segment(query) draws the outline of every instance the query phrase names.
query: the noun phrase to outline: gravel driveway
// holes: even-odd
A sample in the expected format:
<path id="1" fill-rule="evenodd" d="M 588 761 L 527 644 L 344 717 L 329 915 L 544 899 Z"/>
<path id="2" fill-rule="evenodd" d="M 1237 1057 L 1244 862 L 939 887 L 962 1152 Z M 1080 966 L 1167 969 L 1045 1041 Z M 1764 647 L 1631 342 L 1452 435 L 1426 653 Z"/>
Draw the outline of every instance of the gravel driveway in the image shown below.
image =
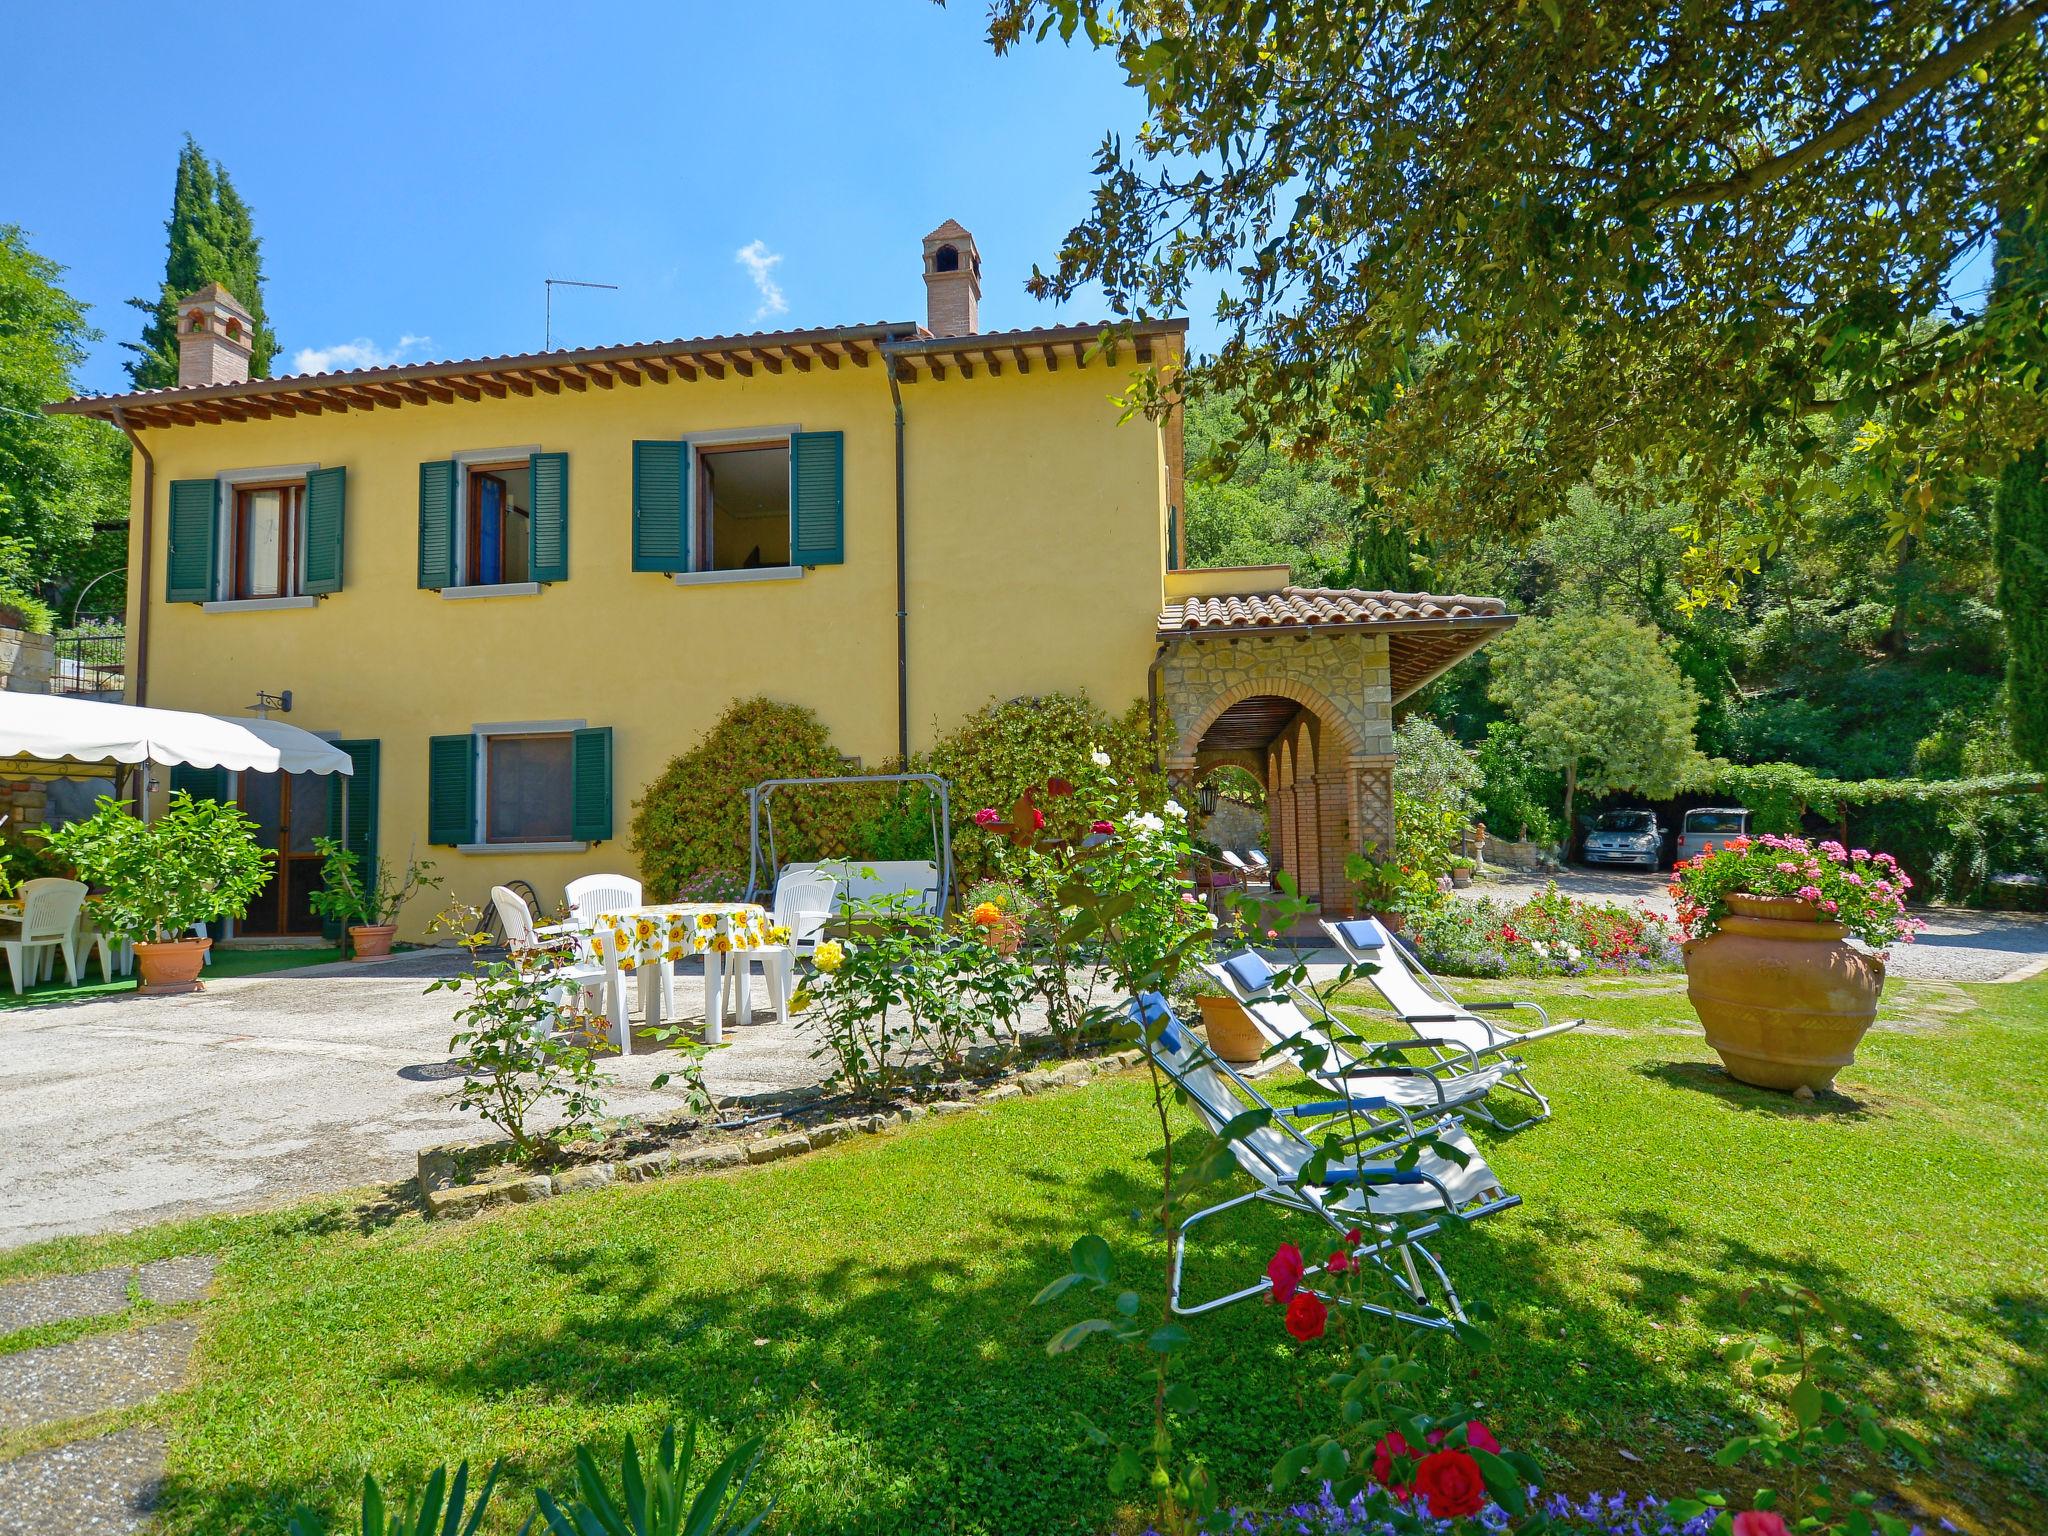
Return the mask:
<path id="1" fill-rule="evenodd" d="M 2020 979 L 2048 963 L 2048 915 L 1981 911 L 1944 907 L 1916 907 L 1911 910 L 1928 925 L 1914 944 L 1894 946 L 1889 971 L 1891 975 L 1921 979 L 1987 982 Z M 1560 889 L 1576 898 L 1640 905 L 1669 918 L 1674 909 L 1665 889 L 1668 874 L 1570 867 L 1555 878 Z M 1521 901 L 1543 889 L 1544 879 L 1517 871 L 1499 871 L 1500 877 L 1469 888 L 1465 895 L 1487 895 L 1503 901 Z"/>
<path id="2" fill-rule="evenodd" d="M 327 965 L 210 982 L 202 994 L 144 999 L 128 993 L 0 1011 L 0 1116 L 8 1141 L 0 1189 L 0 1248 L 71 1234 L 119 1230 L 208 1211 L 254 1209 L 316 1194 L 408 1178 L 423 1146 L 485 1134 L 483 1124 L 449 1104 L 452 994 L 422 992 L 426 978 L 458 970 L 467 958 L 452 951 L 421 951 L 368 963 Z M 726 1029 L 728 1046 L 706 1059 L 706 1082 L 725 1093 L 794 1086 L 820 1077 L 810 1038 L 771 1021 Z M 603 1063 L 619 1085 L 606 1106 L 613 1114 L 651 1113 L 679 1107 L 677 1092 L 648 1085 L 673 1059 L 644 1043 L 631 1058 Z M 701 970 L 690 969 L 677 980 L 685 1013 L 701 1011 Z M 753 981 L 761 1019 L 770 1020 L 758 970 Z"/>

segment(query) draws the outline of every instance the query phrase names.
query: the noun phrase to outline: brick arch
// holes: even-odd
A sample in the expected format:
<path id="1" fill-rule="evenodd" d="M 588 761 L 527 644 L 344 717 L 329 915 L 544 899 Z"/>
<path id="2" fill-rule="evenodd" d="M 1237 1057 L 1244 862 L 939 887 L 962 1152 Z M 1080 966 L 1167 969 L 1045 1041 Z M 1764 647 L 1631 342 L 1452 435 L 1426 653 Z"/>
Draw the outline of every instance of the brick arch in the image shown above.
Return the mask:
<path id="1" fill-rule="evenodd" d="M 1180 737 L 1175 754 L 1180 761 L 1194 762 L 1198 753 L 1198 745 L 1207 730 L 1230 706 L 1249 698 L 1267 696 L 1288 698 L 1310 710 L 1324 730 L 1334 733 L 1341 757 L 1346 760 L 1363 755 L 1363 747 L 1350 721 L 1326 694 L 1309 684 L 1285 676 L 1249 679 L 1229 686 L 1210 700 Z M 1329 750 L 1325 742 L 1323 754 Z"/>

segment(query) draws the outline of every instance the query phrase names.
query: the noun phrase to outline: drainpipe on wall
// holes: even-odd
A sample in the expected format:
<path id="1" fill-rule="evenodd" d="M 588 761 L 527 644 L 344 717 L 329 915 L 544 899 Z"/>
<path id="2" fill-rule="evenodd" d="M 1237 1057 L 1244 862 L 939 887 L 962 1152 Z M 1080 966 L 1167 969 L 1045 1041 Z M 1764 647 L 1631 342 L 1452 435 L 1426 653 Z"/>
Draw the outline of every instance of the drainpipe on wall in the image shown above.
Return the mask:
<path id="1" fill-rule="evenodd" d="M 906 546 L 907 542 L 905 466 L 905 417 L 893 353 L 885 342 L 876 347 L 885 365 L 893 406 L 895 461 L 896 636 L 898 682 L 897 697 L 899 770 L 909 767 L 907 612 Z"/>
<path id="2" fill-rule="evenodd" d="M 139 587 L 137 611 L 132 617 L 134 672 L 133 702 L 138 706 L 147 704 L 148 651 L 152 549 L 154 462 L 150 451 L 129 424 L 121 407 L 114 406 L 111 413 L 113 422 L 129 440 L 142 461 L 142 513 L 140 535 Z"/>
<path id="3" fill-rule="evenodd" d="M 1155 757 L 1155 765 L 1162 773 L 1166 769 L 1160 735 L 1160 702 L 1159 681 L 1164 662 L 1172 642 L 1160 638 L 1153 660 L 1148 667 L 1146 687 L 1150 737 Z"/>

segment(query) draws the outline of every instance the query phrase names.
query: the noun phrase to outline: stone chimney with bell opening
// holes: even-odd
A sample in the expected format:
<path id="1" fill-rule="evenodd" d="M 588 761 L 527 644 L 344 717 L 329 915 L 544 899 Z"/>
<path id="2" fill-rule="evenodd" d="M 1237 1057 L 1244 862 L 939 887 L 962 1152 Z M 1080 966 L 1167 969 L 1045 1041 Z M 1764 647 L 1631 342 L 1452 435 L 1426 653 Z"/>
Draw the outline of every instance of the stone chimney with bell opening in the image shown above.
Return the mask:
<path id="1" fill-rule="evenodd" d="M 939 337 L 977 334 L 981 263 L 973 236 L 956 221 L 949 219 L 923 239 L 924 277 L 928 293 L 927 331 Z"/>
<path id="2" fill-rule="evenodd" d="M 218 284 L 210 284 L 178 303 L 177 314 L 179 357 L 178 387 L 236 384 L 248 381 L 253 339 L 253 322 L 248 312 L 232 294 Z"/>

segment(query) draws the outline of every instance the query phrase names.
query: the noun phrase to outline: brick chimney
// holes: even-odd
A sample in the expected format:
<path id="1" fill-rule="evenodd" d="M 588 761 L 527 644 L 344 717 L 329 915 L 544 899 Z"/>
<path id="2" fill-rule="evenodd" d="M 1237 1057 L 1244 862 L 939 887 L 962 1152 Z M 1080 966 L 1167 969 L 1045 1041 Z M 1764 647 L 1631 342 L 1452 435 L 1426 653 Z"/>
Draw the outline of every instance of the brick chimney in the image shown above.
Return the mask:
<path id="1" fill-rule="evenodd" d="M 249 379 L 253 323 L 246 309 L 223 286 L 210 284 L 178 303 L 179 387 L 242 383 Z"/>
<path id="2" fill-rule="evenodd" d="M 950 219 L 923 238 L 924 278 L 928 292 L 928 331 L 935 336 L 960 336 L 978 333 L 978 301 L 980 294 L 980 257 L 972 235 L 956 221 Z"/>

